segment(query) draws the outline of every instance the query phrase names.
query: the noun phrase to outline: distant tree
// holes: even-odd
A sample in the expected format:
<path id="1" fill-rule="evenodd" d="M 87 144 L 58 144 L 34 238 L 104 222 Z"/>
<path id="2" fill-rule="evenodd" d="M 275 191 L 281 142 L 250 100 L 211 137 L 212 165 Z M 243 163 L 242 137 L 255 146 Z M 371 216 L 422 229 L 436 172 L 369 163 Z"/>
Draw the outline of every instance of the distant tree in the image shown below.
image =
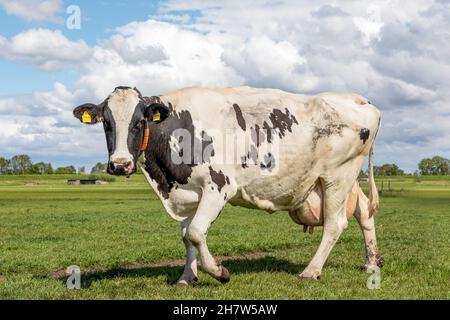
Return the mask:
<path id="1" fill-rule="evenodd" d="M 435 156 L 432 158 L 426 158 L 421 160 L 418 165 L 419 171 L 421 175 L 448 175 L 450 172 L 450 160 L 440 156 Z"/>
<path id="2" fill-rule="evenodd" d="M 17 155 L 11 158 L 10 163 L 12 171 L 15 174 L 23 174 L 29 170 L 32 165 L 31 159 L 28 155 L 24 154 L 20 155 Z"/>
<path id="3" fill-rule="evenodd" d="M 106 172 L 106 169 L 107 165 L 103 163 L 99 162 L 91 169 L 91 174 L 95 174 L 104 173 Z"/>
<path id="4" fill-rule="evenodd" d="M 399 168 L 396 164 L 384 164 L 381 166 L 374 166 L 374 175 L 379 176 L 396 176 L 403 175 L 405 174 L 403 170 Z"/>
<path id="5" fill-rule="evenodd" d="M 0 157 L 0 174 L 6 174 L 10 173 L 10 161 L 7 159 L 3 157 Z"/>
<path id="6" fill-rule="evenodd" d="M 450 172 L 450 160 L 440 156 L 436 156 L 431 159 L 434 165 L 436 171 L 438 175 L 448 175 Z"/>
<path id="7" fill-rule="evenodd" d="M 427 158 L 421 160 L 418 165 L 419 171 L 421 175 L 431 175 L 433 171 L 433 167 L 431 159 Z"/>
<path id="8" fill-rule="evenodd" d="M 78 167 L 78 174 L 85 174 L 85 168 L 83 165 L 82 167 Z"/>
<path id="9" fill-rule="evenodd" d="M 39 162 L 38 163 L 32 164 L 30 168 L 27 171 L 27 173 L 34 174 L 48 174 L 53 173 L 53 169 L 51 163 Z"/>
<path id="10" fill-rule="evenodd" d="M 76 168 L 72 165 L 69 166 L 56 168 L 55 174 L 75 174 L 76 172 Z"/>
<path id="11" fill-rule="evenodd" d="M 359 179 L 366 178 L 369 176 L 362 170 L 361 169 L 358 177 Z"/>
<path id="12" fill-rule="evenodd" d="M 43 169 L 40 169 L 46 174 L 53 174 L 54 171 L 52 166 L 51 163 L 46 163 L 43 165 Z"/>

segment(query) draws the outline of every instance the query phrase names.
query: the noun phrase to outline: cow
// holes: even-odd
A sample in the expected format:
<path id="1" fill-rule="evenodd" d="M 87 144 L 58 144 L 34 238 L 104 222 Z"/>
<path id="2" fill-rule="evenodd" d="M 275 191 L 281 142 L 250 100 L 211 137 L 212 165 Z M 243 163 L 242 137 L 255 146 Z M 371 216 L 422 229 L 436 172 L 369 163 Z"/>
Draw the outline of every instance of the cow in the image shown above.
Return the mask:
<path id="1" fill-rule="evenodd" d="M 323 224 L 322 238 L 318 249 L 311 261 L 299 275 L 300 279 L 319 279 L 325 262 L 339 237 L 348 224 L 348 216 L 355 215 L 363 231 L 366 247 L 366 270 L 381 265 L 383 260 L 378 252 L 375 234 L 374 215 L 380 205 L 373 175 L 372 157 L 374 144 L 381 118 L 379 110 L 363 97 L 356 94 L 323 93 L 313 96 L 289 93 L 281 90 L 244 87 L 212 88 L 198 87 L 185 88 L 157 96 L 144 97 L 136 88 L 118 87 L 99 105 L 87 103 L 75 108 L 72 114 L 81 121 L 90 125 L 102 122 L 104 128 L 109 156 L 107 172 L 114 175 L 132 175 L 143 158 L 142 171 L 149 184 L 158 196 L 168 214 L 181 224 L 181 233 L 186 251 L 185 269 L 176 284 L 190 285 L 197 280 L 197 252 L 203 270 L 222 283 L 229 282 L 230 272 L 213 258 L 206 241 L 209 227 L 215 221 L 226 204 L 264 210 L 269 212 L 287 211 L 293 220 L 309 228 Z M 369 199 L 364 195 L 357 182 L 358 175 L 367 156 Z"/>

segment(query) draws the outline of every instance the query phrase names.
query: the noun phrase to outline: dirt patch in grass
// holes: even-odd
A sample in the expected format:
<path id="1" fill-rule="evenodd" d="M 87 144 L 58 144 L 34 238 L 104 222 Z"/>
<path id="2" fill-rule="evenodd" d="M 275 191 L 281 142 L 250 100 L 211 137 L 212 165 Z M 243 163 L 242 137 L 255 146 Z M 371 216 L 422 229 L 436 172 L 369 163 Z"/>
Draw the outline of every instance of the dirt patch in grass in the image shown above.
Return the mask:
<path id="1" fill-rule="evenodd" d="M 172 260 L 163 260 L 158 262 L 148 263 L 138 263 L 128 264 L 115 268 L 113 268 L 117 271 L 124 270 L 136 270 L 152 268 L 171 267 L 185 266 L 185 259 L 174 259 Z M 216 261 L 220 263 L 224 261 L 231 260 L 252 260 L 260 258 L 265 256 L 269 254 L 269 251 L 259 251 L 255 252 L 252 252 L 240 255 L 220 256 L 215 256 Z M 109 270 L 108 268 L 83 268 L 82 273 L 84 275 L 94 274 L 101 272 L 105 272 Z M 57 279 L 62 279 L 67 277 L 66 269 L 61 269 L 50 273 L 50 277 Z"/>

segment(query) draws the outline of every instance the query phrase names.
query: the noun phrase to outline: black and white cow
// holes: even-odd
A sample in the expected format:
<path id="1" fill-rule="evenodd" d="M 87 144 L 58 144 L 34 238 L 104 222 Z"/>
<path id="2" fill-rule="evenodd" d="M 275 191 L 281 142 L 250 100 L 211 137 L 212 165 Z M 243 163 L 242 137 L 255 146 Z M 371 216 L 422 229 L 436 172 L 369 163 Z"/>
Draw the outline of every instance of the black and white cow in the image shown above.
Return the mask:
<path id="1" fill-rule="evenodd" d="M 83 122 L 91 124 L 103 122 L 109 154 L 108 172 L 117 175 L 129 175 L 135 172 L 138 158 L 142 152 L 145 156 L 144 175 L 171 217 L 181 222 L 182 236 L 186 249 L 186 265 L 178 284 L 189 285 L 197 278 L 197 250 L 200 255 L 202 268 L 221 282 L 229 282 L 229 271 L 215 261 L 208 249 L 206 239 L 209 227 L 218 216 L 226 203 L 269 211 L 287 211 L 295 222 L 308 226 L 323 225 L 324 229 L 319 249 L 299 278 L 319 279 L 323 265 L 348 222 L 348 212 L 355 215 L 362 228 L 366 244 L 366 268 L 381 266 L 382 261 L 377 248 L 373 216 L 378 207 L 378 195 L 373 177 L 371 160 L 372 150 L 380 122 L 380 112 L 364 98 L 355 94 L 340 94 L 326 93 L 315 96 L 298 95 L 272 89 L 257 89 L 248 87 L 226 88 L 186 88 L 159 96 L 143 97 L 136 88 L 118 87 L 100 105 L 84 104 L 74 109 L 74 115 Z M 364 161 L 369 155 L 369 200 L 365 196 L 356 181 Z"/>

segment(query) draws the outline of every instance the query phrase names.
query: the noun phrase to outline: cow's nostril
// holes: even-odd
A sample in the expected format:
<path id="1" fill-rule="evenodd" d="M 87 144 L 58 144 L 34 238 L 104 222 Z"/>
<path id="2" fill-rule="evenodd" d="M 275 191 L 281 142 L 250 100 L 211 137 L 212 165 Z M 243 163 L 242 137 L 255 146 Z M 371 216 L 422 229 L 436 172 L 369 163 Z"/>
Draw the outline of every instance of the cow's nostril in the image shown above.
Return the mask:
<path id="1" fill-rule="evenodd" d="M 109 167 L 110 171 L 114 171 L 115 170 L 115 166 L 114 162 L 109 162 Z"/>
<path id="2" fill-rule="evenodd" d="M 131 169 L 132 165 L 132 163 L 133 162 L 129 161 L 125 163 L 124 162 L 124 167 L 128 169 Z"/>

